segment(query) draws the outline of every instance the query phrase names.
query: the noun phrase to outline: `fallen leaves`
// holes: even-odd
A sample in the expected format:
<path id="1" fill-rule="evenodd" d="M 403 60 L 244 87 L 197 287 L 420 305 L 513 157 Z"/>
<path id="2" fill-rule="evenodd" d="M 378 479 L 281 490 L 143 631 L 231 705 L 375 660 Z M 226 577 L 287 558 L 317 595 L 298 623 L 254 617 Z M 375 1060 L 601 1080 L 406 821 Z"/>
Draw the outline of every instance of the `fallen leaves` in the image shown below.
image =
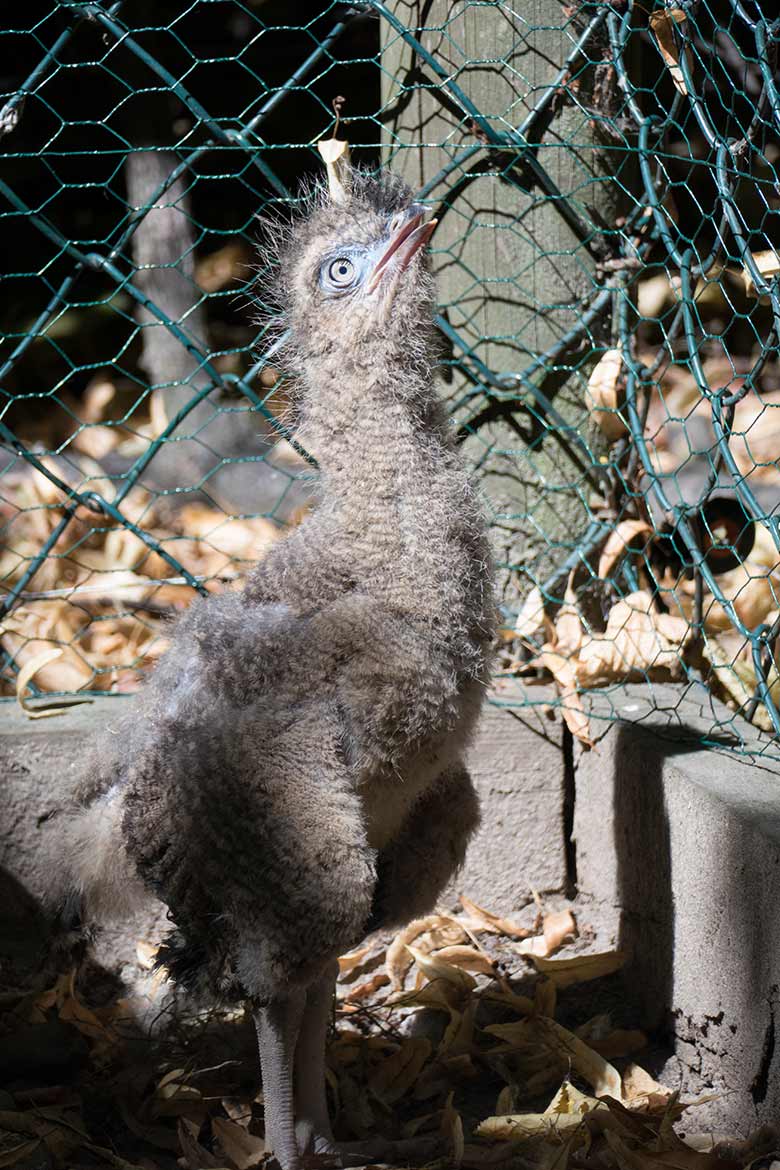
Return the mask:
<path id="1" fill-rule="evenodd" d="M 555 983 L 560 989 L 607 976 L 621 969 L 629 959 L 625 951 L 618 950 L 597 953 L 587 953 L 569 957 L 551 959 L 544 956 L 532 954 L 530 956 L 537 970 Z"/>
<path id="2" fill-rule="evenodd" d="M 102 515 L 79 509 L 35 575 L 33 594 L 26 594 L 0 625 L 0 644 L 18 665 L 18 676 L 2 679 L 0 686 L 6 693 L 15 691 L 29 718 L 41 718 L 61 713 L 61 708 L 42 709 L 27 702 L 27 688 L 32 682 L 39 692 L 124 691 L 136 689 L 144 672 L 167 648 L 166 618 L 190 604 L 195 592 L 182 578 L 173 578 L 170 564 L 135 534 Z M 214 593 L 229 587 L 281 536 L 278 526 L 263 517 L 227 517 L 217 508 L 192 502 L 162 520 L 160 503 L 136 485 L 121 502 L 124 514 L 173 555 L 183 567 Z M 6 477 L 8 515 L 0 544 L 0 576 L 6 589 L 16 582 L 62 520 L 63 494 L 39 470 L 28 470 L 22 475 Z M 76 488 L 99 491 L 111 501 L 115 488 L 92 459 L 74 454 L 64 467 L 47 456 L 41 462 Z M 99 409 L 104 395 L 90 408 Z"/>
<path id="3" fill-rule="evenodd" d="M 565 601 L 553 626 L 553 640 L 544 644 L 526 668 L 542 667 L 552 675 L 558 690 L 562 717 L 574 736 L 582 742 L 592 746 L 589 721 L 580 694 L 581 690 L 606 686 L 614 682 L 645 681 L 679 678 L 683 674 L 686 649 L 693 640 L 695 631 L 687 619 L 660 611 L 648 590 L 638 590 L 617 601 L 610 610 L 603 633 L 587 633 L 569 586 Z M 627 534 L 622 532 L 618 540 L 624 547 Z M 618 555 L 613 547 L 609 554 L 609 560 Z"/>
<path id="4" fill-rule="evenodd" d="M 327 1074 L 338 1140 L 360 1139 L 367 1164 L 379 1156 L 393 1165 L 420 1163 L 441 1170 L 445 1164 L 480 1170 L 510 1162 L 540 1170 L 571 1170 L 586 1165 L 611 1170 L 632 1166 L 732 1170 L 748 1166 L 755 1148 L 747 1145 L 738 1158 L 683 1144 L 673 1129 L 687 1106 L 635 1061 L 647 1038 L 636 1030 L 614 1027 L 606 1014 L 586 1017 L 578 1026 L 558 1020 L 559 998 L 572 984 L 614 974 L 627 958 L 617 950 L 592 951 L 593 932 L 583 926 L 583 938 L 569 905 L 547 907 L 536 894 L 515 921 L 462 897 L 463 914 L 430 914 L 398 932 L 392 941 L 375 935 L 340 961 L 336 1030 L 328 1043 Z M 41 1152 L 56 1170 L 83 1163 L 123 1170 L 155 1170 L 175 1154 L 184 1170 L 249 1170 L 267 1165 L 263 1097 L 232 1071 L 238 1059 L 214 1063 L 200 1055 L 198 1035 L 205 1042 L 216 1020 L 210 1014 L 200 1018 L 201 1033 L 183 1016 L 171 1020 L 172 1035 L 142 1055 L 142 1066 L 129 1078 L 137 1085 L 131 1098 L 121 1097 L 120 1110 L 139 1160 L 128 1159 L 94 1138 L 73 1106 L 50 1106 L 48 1092 L 36 1094 L 33 1109 L 0 1112 L 0 1166 L 12 1166 Z M 134 1048 L 125 1048 L 125 1002 L 87 1003 L 71 972 L 14 1008 L 40 1023 L 54 1013 L 82 1036 L 101 1085 L 101 1113 L 110 1092 L 124 1092 Z M 146 980 L 155 945 L 141 940 L 137 946 L 138 965 Z M 484 1107 L 486 1088 L 496 1108 Z M 526 995 L 515 988 L 521 978 Z"/>
<path id="5" fill-rule="evenodd" d="M 577 931 L 576 922 L 572 913 L 569 909 L 545 915 L 543 923 L 543 931 L 541 936 L 533 936 L 518 944 L 516 948 L 519 953 L 535 958 L 544 958 L 550 955 L 560 947 L 566 939 L 576 937 Z"/>
<path id="6" fill-rule="evenodd" d="M 622 349 L 608 349 L 601 357 L 591 373 L 587 387 L 587 399 L 591 416 L 606 437 L 612 442 L 624 435 L 627 429 L 625 421 L 619 411 L 623 403 L 625 381 L 624 362 Z"/>
<path id="7" fill-rule="evenodd" d="M 652 12 L 649 19 L 650 27 L 673 82 L 679 93 L 687 95 L 687 88 L 683 72 L 680 66 L 680 51 L 674 32 L 674 25 L 682 23 L 687 19 L 687 14 L 683 9 L 676 7 L 666 7 Z M 690 48 L 686 46 L 686 59 L 690 65 L 692 59 Z"/>

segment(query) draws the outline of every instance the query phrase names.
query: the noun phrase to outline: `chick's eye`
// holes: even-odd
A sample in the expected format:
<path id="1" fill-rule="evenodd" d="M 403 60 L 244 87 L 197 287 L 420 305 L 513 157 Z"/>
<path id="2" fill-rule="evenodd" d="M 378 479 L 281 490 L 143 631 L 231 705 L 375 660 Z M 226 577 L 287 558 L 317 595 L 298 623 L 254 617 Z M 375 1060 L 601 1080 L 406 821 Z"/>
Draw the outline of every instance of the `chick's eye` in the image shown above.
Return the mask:
<path id="1" fill-rule="evenodd" d="M 354 265 L 350 259 L 343 257 L 330 262 L 327 271 L 328 278 L 332 284 L 338 287 L 343 287 L 350 284 L 353 279 L 355 271 Z"/>

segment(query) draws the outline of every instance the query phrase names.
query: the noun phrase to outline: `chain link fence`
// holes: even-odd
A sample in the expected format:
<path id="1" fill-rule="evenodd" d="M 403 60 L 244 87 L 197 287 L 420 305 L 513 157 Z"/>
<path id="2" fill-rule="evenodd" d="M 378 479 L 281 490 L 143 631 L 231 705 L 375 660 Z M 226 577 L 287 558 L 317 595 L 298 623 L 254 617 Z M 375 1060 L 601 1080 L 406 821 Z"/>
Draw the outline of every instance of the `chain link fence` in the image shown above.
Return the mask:
<path id="1" fill-rule="evenodd" d="M 166 645 L 166 620 L 199 593 L 237 587 L 248 566 L 305 513 L 315 466 L 285 427 L 285 376 L 251 323 L 252 301 L 267 280 L 255 217 L 294 207 L 301 178 L 321 169 L 315 142 L 336 132 L 350 141 L 355 162 L 401 171 L 440 218 L 431 248 L 439 279 L 442 388 L 493 524 L 505 625 L 496 684 L 501 703 L 549 703 L 551 684 L 572 733 L 586 741 L 594 734 L 582 694 L 632 682 L 681 681 L 726 705 L 712 706 L 712 739 L 743 749 L 771 751 L 780 727 L 779 507 L 780 127 L 777 62 L 780 21 L 752 2 L 691 0 L 646 6 L 626 0 L 569 5 L 543 0 L 517 6 L 469 0 L 317 5 L 269 0 L 31 2 L 10 13 L 2 34 L 0 221 L 4 261 L 0 393 L 0 688 L 8 696 L 131 691 Z M 763 742 L 746 735 L 745 717 L 770 734 Z"/>

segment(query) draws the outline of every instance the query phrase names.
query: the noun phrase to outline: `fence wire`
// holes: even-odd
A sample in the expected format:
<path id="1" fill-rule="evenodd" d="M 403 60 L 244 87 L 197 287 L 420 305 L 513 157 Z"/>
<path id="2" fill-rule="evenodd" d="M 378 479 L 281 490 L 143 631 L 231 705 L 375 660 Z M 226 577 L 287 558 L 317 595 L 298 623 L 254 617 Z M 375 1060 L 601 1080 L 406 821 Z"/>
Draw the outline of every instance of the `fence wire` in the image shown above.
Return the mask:
<path id="1" fill-rule="evenodd" d="M 256 259 L 256 215 L 295 204 L 300 178 L 320 168 L 315 142 L 340 128 L 359 163 L 400 169 L 438 211 L 432 258 L 439 272 L 443 391 L 493 517 L 505 620 L 496 689 L 499 702 L 558 704 L 573 734 L 587 741 L 594 733 L 583 695 L 673 679 L 713 698 L 708 739 L 747 751 L 771 751 L 780 727 L 778 648 L 780 313 L 778 18 L 739 0 L 562 4 L 413 3 L 309 4 L 227 0 L 92 2 L 30 0 L 3 29 L 0 188 L 5 263 L 0 378 L 0 688 L 7 696 L 132 691 L 166 644 L 166 619 L 200 593 L 236 587 L 249 564 L 304 514 L 315 466 L 285 427 L 285 376 L 250 324 L 247 293 Z M 758 742 L 744 719 L 771 734 Z"/>

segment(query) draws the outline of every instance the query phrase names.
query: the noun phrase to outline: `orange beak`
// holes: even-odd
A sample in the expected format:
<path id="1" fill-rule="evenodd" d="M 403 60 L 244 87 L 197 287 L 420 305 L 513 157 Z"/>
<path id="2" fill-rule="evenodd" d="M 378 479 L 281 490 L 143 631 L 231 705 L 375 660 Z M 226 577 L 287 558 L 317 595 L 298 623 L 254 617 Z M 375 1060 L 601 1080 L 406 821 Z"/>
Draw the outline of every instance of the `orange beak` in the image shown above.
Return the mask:
<path id="1" fill-rule="evenodd" d="M 437 219 L 423 222 L 424 211 L 412 215 L 408 221 L 393 234 L 387 247 L 371 272 L 367 287 L 369 293 L 373 292 L 390 270 L 398 276 L 409 264 L 414 256 L 429 240 L 437 224 Z"/>

